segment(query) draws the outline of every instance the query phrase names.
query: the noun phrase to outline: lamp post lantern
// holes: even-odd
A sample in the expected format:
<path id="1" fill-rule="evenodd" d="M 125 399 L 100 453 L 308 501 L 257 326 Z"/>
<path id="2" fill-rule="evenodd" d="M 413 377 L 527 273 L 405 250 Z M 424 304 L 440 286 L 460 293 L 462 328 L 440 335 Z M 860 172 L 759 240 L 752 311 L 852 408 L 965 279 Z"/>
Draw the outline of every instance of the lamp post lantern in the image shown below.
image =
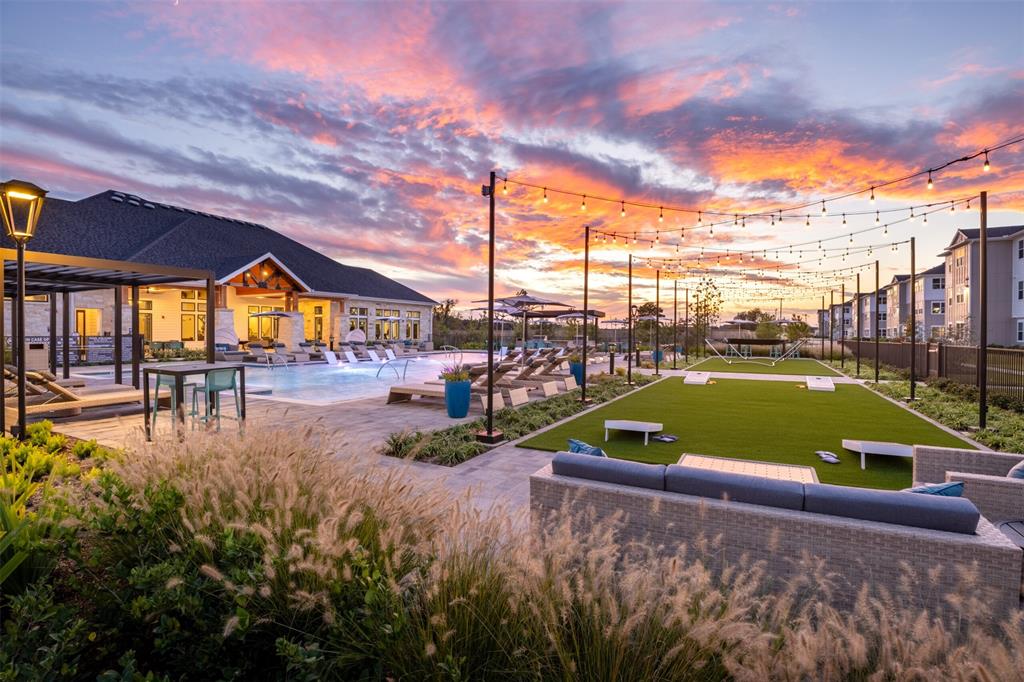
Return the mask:
<path id="1" fill-rule="evenodd" d="M 24 439 L 26 421 L 25 352 L 25 245 L 34 235 L 47 191 L 31 183 L 17 180 L 11 180 L 0 185 L 0 212 L 2 212 L 5 234 L 16 243 L 17 259 L 16 307 L 14 312 L 16 327 L 18 331 L 15 343 L 17 362 L 17 384 L 18 418 L 16 437 Z"/>

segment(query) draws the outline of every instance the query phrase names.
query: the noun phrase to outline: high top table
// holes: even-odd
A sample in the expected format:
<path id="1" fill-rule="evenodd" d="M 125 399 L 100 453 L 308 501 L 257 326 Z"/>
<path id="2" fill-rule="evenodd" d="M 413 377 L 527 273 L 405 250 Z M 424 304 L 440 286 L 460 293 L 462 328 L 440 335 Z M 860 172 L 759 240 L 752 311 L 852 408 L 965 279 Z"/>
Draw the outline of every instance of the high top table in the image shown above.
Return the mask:
<path id="1" fill-rule="evenodd" d="M 239 407 L 242 423 L 246 417 L 245 376 L 245 365 L 240 363 L 224 362 L 165 362 L 143 368 L 143 379 L 145 434 L 147 442 L 152 440 L 150 417 L 150 376 L 155 374 L 174 377 L 174 395 L 177 399 L 177 427 L 183 426 L 185 419 L 185 402 L 184 389 L 186 377 L 202 375 L 205 381 L 208 374 L 213 370 L 232 369 L 239 373 Z"/>

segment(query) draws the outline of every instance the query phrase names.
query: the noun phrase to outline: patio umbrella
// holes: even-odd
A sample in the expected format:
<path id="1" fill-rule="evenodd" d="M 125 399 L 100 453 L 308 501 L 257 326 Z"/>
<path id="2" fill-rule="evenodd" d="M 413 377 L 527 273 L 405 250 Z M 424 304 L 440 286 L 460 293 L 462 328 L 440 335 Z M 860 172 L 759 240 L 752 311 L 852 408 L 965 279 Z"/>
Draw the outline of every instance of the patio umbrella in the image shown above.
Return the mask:
<path id="1" fill-rule="evenodd" d="M 592 311 L 590 314 L 586 314 L 582 311 L 575 311 L 556 316 L 555 319 L 559 321 L 576 321 L 583 320 L 585 317 L 587 323 L 593 322 L 595 327 L 595 344 L 597 336 L 596 331 L 598 322 L 600 317 Z"/>
<path id="2" fill-rule="evenodd" d="M 496 304 L 500 304 L 505 307 L 512 308 L 516 312 L 508 314 L 521 314 L 523 317 L 523 347 L 526 348 L 527 326 L 527 313 L 534 307 L 554 306 L 559 307 L 572 308 L 572 305 L 538 297 L 528 294 L 519 294 L 511 296 L 503 297 L 493 299 Z M 474 301 L 478 303 L 488 303 L 487 299 Z"/>

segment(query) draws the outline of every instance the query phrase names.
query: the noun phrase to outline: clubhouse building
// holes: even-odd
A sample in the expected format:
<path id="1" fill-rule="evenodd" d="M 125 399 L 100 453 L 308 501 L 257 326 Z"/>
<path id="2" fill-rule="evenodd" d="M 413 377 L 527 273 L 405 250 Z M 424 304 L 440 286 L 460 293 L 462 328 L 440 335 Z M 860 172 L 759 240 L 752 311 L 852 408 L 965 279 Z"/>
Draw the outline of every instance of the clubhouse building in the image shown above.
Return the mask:
<path id="1" fill-rule="evenodd" d="M 139 332 L 147 342 L 182 342 L 185 348 L 203 349 L 211 332 L 219 345 L 278 338 L 281 319 L 299 327 L 292 335 L 327 345 L 343 340 L 351 330 L 362 330 L 370 342 L 419 344 L 431 340 L 432 299 L 373 270 L 342 264 L 264 225 L 216 215 L 111 190 L 76 201 L 47 198 L 29 251 L 209 271 L 214 275 L 213 300 L 208 300 L 207 281 L 197 281 L 139 288 Z M 69 301 L 73 333 L 80 344 L 87 338 L 113 335 L 115 292 L 108 288 L 71 293 Z M 51 324 L 51 301 L 45 293 L 27 297 L 25 333 L 30 337 L 48 336 Z M 121 292 L 123 332 L 130 332 L 131 289 L 125 286 Z M 206 313 L 210 305 L 215 307 L 216 330 L 207 329 Z M 5 329 L 11 331 L 11 301 L 4 301 Z M 59 295 L 54 303 L 60 309 L 62 301 Z M 265 315 L 278 312 L 289 316 Z"/>

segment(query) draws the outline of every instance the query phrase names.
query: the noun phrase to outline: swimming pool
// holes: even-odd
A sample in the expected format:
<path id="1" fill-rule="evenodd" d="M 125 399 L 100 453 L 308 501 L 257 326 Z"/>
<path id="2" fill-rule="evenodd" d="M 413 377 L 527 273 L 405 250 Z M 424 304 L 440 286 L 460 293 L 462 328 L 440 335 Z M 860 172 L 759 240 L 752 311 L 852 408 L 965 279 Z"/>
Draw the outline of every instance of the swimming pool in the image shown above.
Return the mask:
<path id="1" fill-rule="evenodd" d="M 361 399 L 386 396 L 389 386 L 396 384 L 415 383 L 437 379 L 444 365 L 454 361 L 451 355 L 438 354 L 398 360 L 383 368 L 384 363 L 366 362 L 336 365 L 308 364 L 271 368 L 246 365 L 247 396 L 254 399 L 267 399 L 304 404 L 323 405 Z M 486 363 L 486 353 L 463 353 L 462 362 L 468 364 Z"/>

